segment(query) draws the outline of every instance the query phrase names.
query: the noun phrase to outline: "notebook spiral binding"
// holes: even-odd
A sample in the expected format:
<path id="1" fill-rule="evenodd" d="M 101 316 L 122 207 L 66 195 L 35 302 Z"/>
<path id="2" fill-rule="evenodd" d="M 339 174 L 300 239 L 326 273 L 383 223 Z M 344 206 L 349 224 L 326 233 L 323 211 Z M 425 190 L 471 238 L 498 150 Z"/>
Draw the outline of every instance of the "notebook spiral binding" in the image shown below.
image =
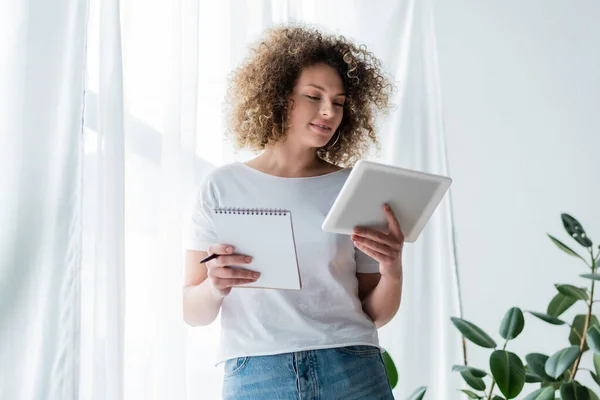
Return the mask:
<path id="1" fill-rule="evenodd" d="M 214 211 L 217 214 L 223 214 L 246 215 L 265 215 L 284 216 L 288 215 L 289 210 L 279 209 L 271 209 L 253 208 L 249 209 L 241 208 L 226 207 L 224 208 L 215 208 Z"/>

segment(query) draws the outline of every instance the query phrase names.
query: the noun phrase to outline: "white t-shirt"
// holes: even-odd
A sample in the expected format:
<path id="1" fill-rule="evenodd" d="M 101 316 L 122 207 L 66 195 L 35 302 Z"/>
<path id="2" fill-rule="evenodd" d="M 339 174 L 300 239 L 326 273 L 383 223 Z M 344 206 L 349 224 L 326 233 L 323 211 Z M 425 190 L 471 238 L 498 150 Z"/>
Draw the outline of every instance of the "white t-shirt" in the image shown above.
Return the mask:
<path id="1" fill-rule="evenodd" d="M 236 357 L 277 354 L 297 351 L 355 345 L 379 345 L 377 331 L 374 323 L 363 310 L 358 295 L 357 273 L 379 273 L 378 262 L 355 248 L 349 236 L 324 232 L 321 227 L 323 221 L 349 174 L 350 168 L 315 177 L 285 178 L 266 174 L 241 163 L 234 163 L 217 168 L 209 174 L 200 188 L 193 213 L 188 249 L 206 251 L 209 245 L 218 243 L 212 220 L 212 209 L 221 207 L 289 209 L 292 215 L 298 262 L 302 281 L 302 289 L 298 291 L 263 289 L 233 289 L 223 302 L 221 312 L 221 337 L 217 363 Z"/>

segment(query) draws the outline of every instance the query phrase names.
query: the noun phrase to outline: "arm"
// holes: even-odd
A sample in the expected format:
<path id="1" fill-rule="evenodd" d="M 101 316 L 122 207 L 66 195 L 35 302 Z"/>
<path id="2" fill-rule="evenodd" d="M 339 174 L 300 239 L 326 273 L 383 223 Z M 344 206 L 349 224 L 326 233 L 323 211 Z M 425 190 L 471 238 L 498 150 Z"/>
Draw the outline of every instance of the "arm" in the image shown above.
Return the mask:
<path id="1" fill-rule="evenodd" d="M 377 273 L 363 274 L 358 273 L 357 276 L 359 283 L 359 297 L 362 303 L 362 307 L 365 312 L 373 321 L 378 329 L 389 322 L 394 317 L 398 310 L 401 301 L 402 289 L 402 278 L 395 280 Z"/>
<path id="2" fill-rule="evenodd" d="M 378 328 L 382 327 L 394 317 L 398 310 L 401 302 L 403 275 L 402 254 L 404 238 L 398 222 L 390 208 L 386 206 L 384 210 L 389 222 L 389 234 L 374 229 L 357 227 L 352 238 L 356 247 L 379 262 L 380 274 L 356 274 L 359 281 L 359 296 L 361 300 L 363 309 L 368 316 L 372 319 Z"/>
<path id="3" fill-rule="evenodd" d="M 186 253 L 186 258 L 183 293 L 183 316 L 184 320 L 188 325 L 195 326 L 203 326 L 208 325 L 216 319 L 223 301 L 223 297 L 218 295 L 208 286 L 207 275 L 207 269 L 205 265 L 198 262 L 208 255 L 209 252 L 188 250 Z"/>
<path id="4" fill-rule="evenodd" d="M 256 281 L 260 275 L 255 272 L 240 268 L 232 269 L 226 265 L 238 265 L 251 262 L 251 258 L 243 255 L 233 255 L 233 247 L 223 245 L 214 245 L 209 248 L 210 254 L 216 253 L 221 255 L 205 264 L 200 264 L 201 260 L 209 254 L 209 252 L 188 250 L 186 254 L 186 260 L 183 293 L 183 317 L 185 322 L 192 326 L 206 326 L 213 322 L 218 315 L 225 296 L 229 294 L 233 286 L 240 285 Z"/>

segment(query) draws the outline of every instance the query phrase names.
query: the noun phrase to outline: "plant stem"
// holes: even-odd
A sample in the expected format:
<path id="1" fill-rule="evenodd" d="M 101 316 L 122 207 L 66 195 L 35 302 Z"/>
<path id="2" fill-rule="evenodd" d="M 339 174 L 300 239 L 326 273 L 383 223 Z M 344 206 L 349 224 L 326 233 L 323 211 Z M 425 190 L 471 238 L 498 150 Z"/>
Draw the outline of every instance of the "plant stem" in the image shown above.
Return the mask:
<path id="1" fill-rule="evenodd" d="M 592 308 L 594 301 L 594 287 L 596 281 L 592 280 L 590 292 L 590 300 L 588 306 L 588 312 L 585 320 L 579 352 L 579 355 L 575 362 L 573 369 L 570 376 L 569 381 L 574 380 L 583 354 L 586 343 L 587 332 L 591 318 L 592 314 Z M 595 263 L 595 259 L 593 253 L 593 248 L 590 248 L 590 253 L 592 265 L 592 273 L 595 273 L 596 266 Z"/>
<path id="2" fill-rule="evenodd" d="M 582 340 L 582 336 L 577 331 L 573 325 L 566 324 L 571 328 L 571 331 L 578 337 L 580 341 Z"/>
<path id="3" fill-rule="evenodd" d="M 492 379 L 492 385 L 491 385 L 489 394 L 487 400 L 491 400 L 493 393 L 493 392 L 495 385 L 495 378 Z M 503 352 L 506 348 L 508 341 L 508 339 L 507 339 L 504 344 L 503 349 L 502 347 Z M 491 376 L 493 377 L 493 375 Z"/>
<path id="4" fill-rule="evenodd" d="M 487 400 L 491 400 L 493 393 L 493 392 L 495 385 L 495 379 L 493 379 L 492 384 L 490 388 L 489 396 L 488 396 Z"/>

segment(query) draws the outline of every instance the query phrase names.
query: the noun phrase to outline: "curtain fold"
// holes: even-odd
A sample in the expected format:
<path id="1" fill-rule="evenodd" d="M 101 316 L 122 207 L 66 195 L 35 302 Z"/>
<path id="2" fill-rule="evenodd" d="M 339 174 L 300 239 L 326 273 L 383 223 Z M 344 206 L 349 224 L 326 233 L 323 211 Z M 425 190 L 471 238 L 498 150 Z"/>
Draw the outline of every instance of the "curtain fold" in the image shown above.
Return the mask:
<path id="1" fill-rule="evenodd" d="M 33 0 L 26 2 L 10 0 L 3 2 L 0 14 L 0 156 L 2 160 L 0 175 L 0 399 L 77 399 L 79 362 L 80 274 L 81 261 L 82 139 L 85 51 L 88 9 L 87 1 L 59 0 L 51 3 Z"/>
<path id="2" fill-rule="evenodd" d="M 396 361 L 400 379 L 396 394 L 400 398 L 405 398 L 419 386 L 428 386 L 426 398 L 458 399 L 462 394 L 456 390 L 464 387 L 458 376 L 450 374 L 452 365 L 462 364 L 461 337 L 450 321 L 450 316 L 462 316 L 454 242 L 450 189 L 417 242 L 405 247 L 405 280 L 401 308 L 395 320 L 381 330 L 381 339 Z M 404 37 L 397 51 L 399 55 L 395 60 L 395 73 L 400 88 L 397 98 L 398 108 L 386 128 L 388 145 L 383 159 L 392 164 L 436 174 L 449 175 L 442 112 L 442 94 L 439 79 L 432 0 L 407 3 L 404 18 Z"/>

